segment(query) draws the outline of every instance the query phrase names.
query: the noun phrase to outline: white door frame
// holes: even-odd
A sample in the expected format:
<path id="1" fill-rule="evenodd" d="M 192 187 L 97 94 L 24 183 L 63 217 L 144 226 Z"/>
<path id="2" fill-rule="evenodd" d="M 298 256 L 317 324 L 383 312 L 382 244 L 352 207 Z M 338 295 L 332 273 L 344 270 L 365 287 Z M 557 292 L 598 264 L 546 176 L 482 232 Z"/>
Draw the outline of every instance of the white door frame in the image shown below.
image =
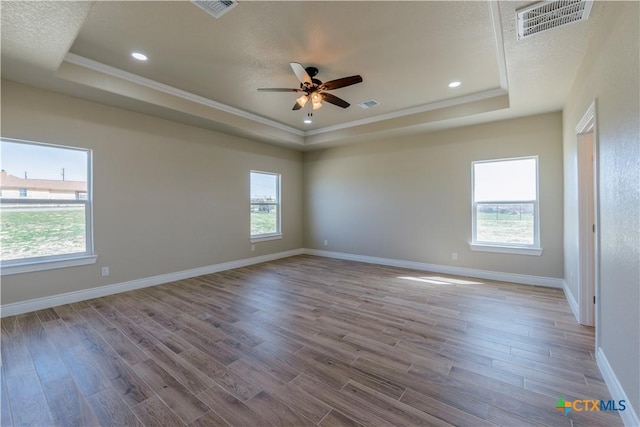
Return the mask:
<path id="1" fill-rule="evenodd" d="M 579 266 L 578 271 L 579 291 L 578 300 L 580 323 L 582 324 L 596 327 L 596 348 L 598 344 L 599 296 L 599 250 L 600 246 L 599 237 L 599 191 L 598 187 L 599 179 L 598 154 L 597 109 L 597 104 L 595 99 L 576 127 L 576 131 L 578 159 L 578 178 L 579 234 Z M 580 135 L 593 132 L 593 153 L 584 153 L 585 148 L 580 146 Z M 584 160 L 583 155 L 593 155 L 593 162 Z M 588 277 L 593 273 L 593 278 Z"/>

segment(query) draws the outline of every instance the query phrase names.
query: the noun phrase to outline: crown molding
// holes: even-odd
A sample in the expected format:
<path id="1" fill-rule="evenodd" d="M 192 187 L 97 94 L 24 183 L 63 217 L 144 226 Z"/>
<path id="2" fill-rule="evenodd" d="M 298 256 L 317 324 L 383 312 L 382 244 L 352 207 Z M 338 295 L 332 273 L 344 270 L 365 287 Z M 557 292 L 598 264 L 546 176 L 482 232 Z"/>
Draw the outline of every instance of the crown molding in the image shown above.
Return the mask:
<path id="1" fill-rule="evenodd" d="M 508 77 L 506 63 L 506 58 L 502 28 L 500 16 L 499 5 L 497 1 L 490 1 L 488 2 L 492 25 L 494 33 L 497 62 L 501 88 L 508 92 Z"/>
<path id="2" fill-rule="evenodd" d="M 465 104 L 472 102 L 488 99 L 507 94 L 505 90 L 501 88 L 496 88 L 457 97 L 434 102 L 393 112 L 367 118 L 336 125 L 308 131 L 305 132 L 305 137 L 321 134 L 382 121 L 440 109 Z"/>
<path id="3" fill-rule="evenodd" d="M 63 61 L 73 64 L 136 84 L 206 106 L 218 110 L 260 123 L 269 126 L 291 133 L 298 136 L 305 136 L 304 132 L 300 130 L 266 118 L 210 99 L 196 94 L 137 75 L 87 58 L 73 53 L 67 53 Z"/>

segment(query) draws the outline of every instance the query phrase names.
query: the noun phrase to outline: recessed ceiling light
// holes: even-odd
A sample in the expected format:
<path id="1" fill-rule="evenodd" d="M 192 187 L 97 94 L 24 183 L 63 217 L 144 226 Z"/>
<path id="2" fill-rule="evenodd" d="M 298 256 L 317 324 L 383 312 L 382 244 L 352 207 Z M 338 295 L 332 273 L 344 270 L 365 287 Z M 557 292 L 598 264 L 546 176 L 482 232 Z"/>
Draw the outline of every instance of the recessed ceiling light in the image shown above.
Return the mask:
<path id="1" fill-rule="evenodd" d="M 306 124 L 310 124 L 312 123 L 312 119 L 310 118 L 306 118 L 302 121 Z"/>
<path id="2" fill-rule="evenodd" d="M 450 85 L 447 85 L 451 88 L 454 88 L 460 86 L 461 84 L 461 82 L 459 81 L 454 81 L 448 84 Z"/>
<path id="3" fill-rule="evenodd" d="M 130 54 L 132 55 L 131 56 L 137 60 L 141 61 L 145 61 L 149 58 L 144 54 L 139 52 L 134 52 Z"/>

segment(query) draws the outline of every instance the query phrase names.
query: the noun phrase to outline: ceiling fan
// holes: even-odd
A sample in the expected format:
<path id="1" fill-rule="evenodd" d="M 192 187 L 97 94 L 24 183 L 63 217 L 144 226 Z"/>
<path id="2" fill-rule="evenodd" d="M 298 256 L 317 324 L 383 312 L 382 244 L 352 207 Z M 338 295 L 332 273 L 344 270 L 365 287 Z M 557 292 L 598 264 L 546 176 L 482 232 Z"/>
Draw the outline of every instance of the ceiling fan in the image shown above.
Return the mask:
<path id="1" fill-rule="evenodd" d="M 348 86 L 364 81 L 360 75 L 356 75 L 332 80 L 324 83 L 314 77 L 318 74 L 318 69 L 314 67 L 303 67 L 300 63 L 291 62 L 290 65 L 299 81 L 300 81 L 300 88 L 259 88 L 258 91 L 273 92 L 294 92 L 303 94 L 296 101 L 292 110 L 298 110 L 304 107 L 310 100 L 313 110 L 318 109 L 322 107 L 322 100 L 342 108 L 346 108 L 351 105 L 344 100 L 332 94 L 327 92 L 328 91 Z"/>

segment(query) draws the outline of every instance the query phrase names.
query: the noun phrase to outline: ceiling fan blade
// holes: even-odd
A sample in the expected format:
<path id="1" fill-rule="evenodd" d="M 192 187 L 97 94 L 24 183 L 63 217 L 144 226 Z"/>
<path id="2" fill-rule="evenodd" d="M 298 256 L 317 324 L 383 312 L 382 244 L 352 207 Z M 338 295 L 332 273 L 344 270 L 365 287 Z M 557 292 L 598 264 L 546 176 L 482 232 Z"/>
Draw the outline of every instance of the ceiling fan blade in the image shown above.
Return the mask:
<path id="1" fill-rule="evenodd" d="M 350 104 L 344 100 L 336 96 L 329 93 L 322 93 L 323 100 L 327 102 L 343 108 L 346 108 L 350 106 Z"/>
<path id="2" fill-rule="evenodd" d="M 301 105 L 297 102 L 296 102 L 293 107 L 292 110 L 298 110 L 304 107 L 301 106 L 303 105 Z"/>
<path id="3" fill-rule="evenodd" d="M 340 88 L 348 86 L 359 83 L 363 81 L 362 77 L 359 75 L 353 75 L 355 76 L 350 76 L 326 82 L 320 87 L 323 90 L 331 90 Z"/>
<path id="4" fill-rule="evenodd" d="M 301 92 L 305 92 L 301 89 L 293 88 L 259 88 L 256 90 L 266 92 L 297 92 L 295 93 Z"/>
<path id="5" fill-rule="evenodd" d="M 305 69 L 301 64 L 293 62 L 291 62 L 290 65 L 299 81 L 302 83 L 312 84 L 312 82 L 311 78 L 308 74 Z"/>

